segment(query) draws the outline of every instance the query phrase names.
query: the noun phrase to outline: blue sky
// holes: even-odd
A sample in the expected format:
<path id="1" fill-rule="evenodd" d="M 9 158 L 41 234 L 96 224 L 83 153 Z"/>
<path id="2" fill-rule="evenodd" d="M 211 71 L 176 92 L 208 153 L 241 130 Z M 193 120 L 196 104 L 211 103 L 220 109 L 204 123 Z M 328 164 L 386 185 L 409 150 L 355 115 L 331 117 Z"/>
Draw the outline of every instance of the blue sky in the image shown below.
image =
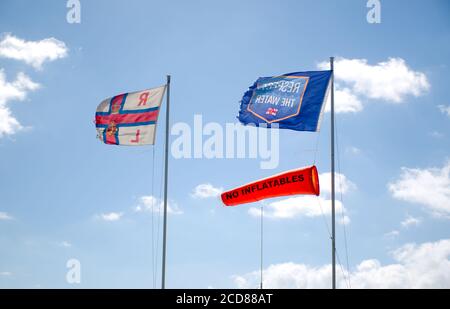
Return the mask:
<path id="1" fill-rule="evenodd" d="M 450 111 L 449 106 L 450 6 L 447 1 L 382 1 L 382 19 L 380 24 L 368 24 L 366 1 L 91 1 L 81 0 L 81 24 L 68 24 L 66 1 L 5 1 L 0 3 L 0 43 L 9 36 L 25 42 L 38 42 L 52 37 L 61 49 L 41 63 L 29 53 L 19 60 L 0 52 L 0 111 L 9 110 L 9 117 L 0 117 L 0 122 L 13 118 L 20 124 L 0 132 L 0 287 L 117 288 L 154 288 L 152 230 L 157 228 L 158 216 L 135 210 L 144 195 L 160 197 L 160 180 L 162 168 L 163 126 L 159 127 L 156 147 L 115 147 L 104 145 L 97 140 L 93 119 L 96 106 L 105 98 L 119 93 L 154 87 L 164 83 L 166 74 L 172 74 L 172 122 L 193 123 L 194 114 L 202 115 L 204 122 L 235 123 L 240 97 L 257 77 L 318 68 L 331 54 L 337 57 L 337 91 L 341 91 L 338 104 L 343 108 L 351 102 L 350 110 L 337 114 L 340 168 L 349 187 L 342 202 L 351 221 L 347 226 L 351 286 L 362 287 L 399 286 L 450 287 L 450 179 Z M 258 278 L 253 272 L 259 269 L 259 220 L 249 214 L 249 209 L 260 205 L 245 205 L 231 209 L 223 207 L 217 197 L 203 198 L 192 196 L 196 186 L 203 184 L 226 189 L 285 170 L 312 164 L 315 141 L 319 138 L 318 168 L 320 173 L 329 173 L 329 113 L 325 113 L 321 134 L 280 131 L 280 165 L 274 170 L 261 170 L 256 159 L 170 159 L 170 200 L 182 214 L 169 215 L 167 286 L 174 288 L 201 288 L 256 287 Z M 267 270 L 267 287 L 326 287 L 329 283 L 330 243 L 323 216 L 306 216 L 300 198 L 291 218 L 266 217 L 264 265 Z M 80 285 L 66 283 L 66 261 L 72 258 L 80 260 L 82 277 Z M 344 263 L 343 225 L 338 225 L 338 253 Z M 419 278 L 417 270 L 429 274 L 427 282 L 407 278 Z M 267 201 L 268 214 L 277 207 Z M 105 220 L 112 213 L 118 215 L 117 220 Z M 435 261 L 434 265 L 423 263 L 424 259 Z M 6 94 L 13 88 L 21 94 Z M 439 274 L 433 273 L 438 264 Z"/>

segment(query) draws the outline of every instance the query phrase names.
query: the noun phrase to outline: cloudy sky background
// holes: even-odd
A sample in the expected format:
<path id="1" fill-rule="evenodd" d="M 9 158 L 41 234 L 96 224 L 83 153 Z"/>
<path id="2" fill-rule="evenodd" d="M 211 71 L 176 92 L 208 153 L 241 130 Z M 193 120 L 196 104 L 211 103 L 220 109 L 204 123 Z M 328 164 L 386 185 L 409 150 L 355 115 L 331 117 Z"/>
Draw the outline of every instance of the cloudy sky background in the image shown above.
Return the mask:
<path id="1" fill-rule="evenodd" d="M 116 94 L 164 84 L 166 74 L 172 74 L 172 121 L 193 124 L 193 114 L 202 114 L 204 122 L 235 123 L 241 95 L 257 77 L 304 70 L 328 69 L 328 56 L 336 56 L 336 103 L 339 153 L 338 196 L 338 285 L 343 288 L 412 287 L 450 287 L 450 102 L 449 98 L 450 4 L 445 0 L 421 1 L 382 1 L 382 24 L 368 24 L 366 1 L 215 1 L 163 1 L 81 1 L 81 24 L 68 24 L 66 1 L 3 1 L 0 7 L 0 287 L 46 288 L 155 287 L 160 286 L 162 139 L 163 130 L 158 130 L 156 147 L 109 147 L 96 140 L 93 116 L 99 101 Z M 280 131 L 280 164 L 276 170 L 262 170 L 256 159 L 171 159 L 167 286 L 174 288 L 204 288 L 257 287 L 259 283 L 259 204 L 224 209 L 217 197 L 221 191 L 281 171 L 312 164 L 317 139 L 319 152 L 315 160 L 321 175 L 321 197 L 298 196 L 265 201 L 264 285 L 273 288 L 329 288 L 331 279 L 329 228 L 330 218 L 329 112 L 325 114 L 321 134 Z M 74 285 L 66 283 L 67 261 L 73 257 L 81 262 L 82 284 Z M 347 238 L 348 258 L 345 249 L 344 226 Z"/>

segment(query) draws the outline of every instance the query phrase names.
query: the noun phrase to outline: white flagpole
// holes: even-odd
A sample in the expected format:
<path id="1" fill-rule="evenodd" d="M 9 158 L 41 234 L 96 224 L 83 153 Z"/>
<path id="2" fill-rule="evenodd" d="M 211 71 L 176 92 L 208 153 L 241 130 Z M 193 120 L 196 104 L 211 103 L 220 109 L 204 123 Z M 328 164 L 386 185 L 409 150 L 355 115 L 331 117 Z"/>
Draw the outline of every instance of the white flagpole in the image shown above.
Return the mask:
<path id="1" fill-rule="evenodd" d="M 334 120 L 335 115 L 334 100 L 334 57 L 330 57 L 330 67 L 332 72 L 331 79 L 331 188 L 332 210 L 332 288 L 336 290 L 336 246 L 335 223 L 335 148 L 335 135 L 335 124 Z"/>
<path id="2" fill-rule="evenodd" d="M 169 131 L 170 127 L 169 125 L 170 105 L 169 107 L 170 99 L 170 84 L 171 76 L 167 74 L 167 82 L 166 105 L 166 125 L 165 148 L 165 157 L 164 180 L 164 195 L 163 228 L 163 232 L 162 265 L 162 277 L 161 288 L 165 290 L 165 281 L 166 259 L 166 249 L 167 227 L 167 216 L 168 184 L 168 170 L 169 136 Z"/>

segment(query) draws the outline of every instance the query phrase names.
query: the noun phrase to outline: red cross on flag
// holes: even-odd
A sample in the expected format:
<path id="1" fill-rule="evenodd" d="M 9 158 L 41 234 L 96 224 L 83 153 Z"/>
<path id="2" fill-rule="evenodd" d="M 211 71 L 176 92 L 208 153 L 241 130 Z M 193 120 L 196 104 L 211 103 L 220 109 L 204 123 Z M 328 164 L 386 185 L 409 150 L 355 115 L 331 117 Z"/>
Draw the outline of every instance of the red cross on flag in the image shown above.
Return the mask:
<path id="1" fill-rule="evenodd" d="M 139 145 L 153 145 L 155 141 L 156 124 L 158 117 L 160 106 L 166 89 L 166 85 L 137 92 L 125 93 L 103 100 L 97 108 L 95 120 L 96 127 L 99 139 L 107 144 L 136 146 Z"/>

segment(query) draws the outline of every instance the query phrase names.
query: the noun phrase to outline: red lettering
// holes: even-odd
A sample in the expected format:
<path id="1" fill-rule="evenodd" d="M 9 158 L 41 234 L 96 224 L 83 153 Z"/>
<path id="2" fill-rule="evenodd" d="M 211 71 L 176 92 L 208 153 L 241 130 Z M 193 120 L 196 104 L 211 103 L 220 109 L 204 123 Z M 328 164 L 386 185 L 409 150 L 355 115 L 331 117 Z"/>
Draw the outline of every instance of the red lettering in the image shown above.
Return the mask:
<path id="1" fill-rule="evenodd" d="M 137 130 L 136 134 L 135 139 L 130 141 L 132 143 L 137 143 L 139 142 L 140 134 L 140 130 Z"/>
<path id="2" fill-rule="evenodd" d="M 145 92 L 140 95 L 139 100 L 140 100 L 138 106 L 145 106 L 147 102 L 147 100 L 149 96 L 149 92 Z"/>

